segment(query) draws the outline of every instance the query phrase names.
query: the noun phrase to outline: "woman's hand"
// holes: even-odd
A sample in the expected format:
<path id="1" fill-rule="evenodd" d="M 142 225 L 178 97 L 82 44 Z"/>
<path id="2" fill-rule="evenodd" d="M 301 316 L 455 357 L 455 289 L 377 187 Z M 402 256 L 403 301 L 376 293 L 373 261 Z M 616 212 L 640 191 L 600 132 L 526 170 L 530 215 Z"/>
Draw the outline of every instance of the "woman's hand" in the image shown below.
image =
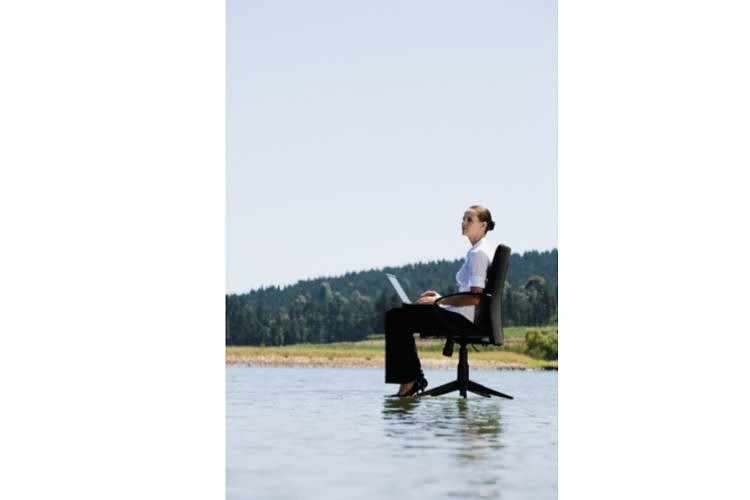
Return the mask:
<path id="1" fill-rule="evenodd" d="M 439 293 L 433 290 L 429 290 L 422 293 L 416 301 L 417 304 L 432 304 L 442 296 Z"/>
<path id="2" fill-rule="evenodd" d="M 483 293 L 484 289 L 480 287 L 471 287 L 470 291 L 478 295 L 463 295 L 449 296 L 441 302 L 440 306 L 452 306 L 456 307 L 475 306 L 480 303 L 480 299 L 479 294 Z M 432 304 L 442 296 L 436 291 L 429 290 L 422 293 L 416 301 L 417 304 Z"/>

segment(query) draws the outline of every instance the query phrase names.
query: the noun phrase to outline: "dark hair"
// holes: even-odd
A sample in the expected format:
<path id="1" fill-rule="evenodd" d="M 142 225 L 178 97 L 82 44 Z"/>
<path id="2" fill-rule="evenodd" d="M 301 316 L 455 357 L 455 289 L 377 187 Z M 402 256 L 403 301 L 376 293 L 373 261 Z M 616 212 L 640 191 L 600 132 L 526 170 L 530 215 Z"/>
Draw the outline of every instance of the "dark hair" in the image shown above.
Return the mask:
<path id="1" fill-rule="evenodd" d="M 469 208 L 475 211 L 480 222 L 487 222 L 487 227 L 486 232 L 493 230 L 495 226 L 495 223 L 492 219 L 490 211 L 485 207 L 481 205 L 474 205 Z"/>

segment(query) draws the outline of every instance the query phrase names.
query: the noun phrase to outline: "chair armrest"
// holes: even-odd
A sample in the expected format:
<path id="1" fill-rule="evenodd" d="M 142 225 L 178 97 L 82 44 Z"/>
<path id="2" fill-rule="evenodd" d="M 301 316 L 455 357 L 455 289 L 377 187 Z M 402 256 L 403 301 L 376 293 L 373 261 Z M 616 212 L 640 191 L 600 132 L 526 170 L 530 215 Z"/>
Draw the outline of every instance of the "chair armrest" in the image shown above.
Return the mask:
<path id="1" fill-rule="evenodd" d="M 491 298 L 492 294 L 484 292 L 470 292 L 460 292 L 442 296 L 433 302 L 433 306 L 436 310 L 440 307 L 439 302 L 446 298 L 450 297 L 459 296 L 473 296 L 486 297 Z M 457 335 L 462 337 L 462 333 L 460 332 L 441 317 L 436 311 L 437 316 L 446 327 Z"/>
<path id="2" fill-rule="evenodd" d="M 493 295 L 485 292 L 468 292 L 460 292 L 442 296 L 435 301 L 432 305 L 438 306 L 440 301 L 447 298 L 457 296 L 477 296 L 482 297 L 482 296 L 490 298 Z"/>

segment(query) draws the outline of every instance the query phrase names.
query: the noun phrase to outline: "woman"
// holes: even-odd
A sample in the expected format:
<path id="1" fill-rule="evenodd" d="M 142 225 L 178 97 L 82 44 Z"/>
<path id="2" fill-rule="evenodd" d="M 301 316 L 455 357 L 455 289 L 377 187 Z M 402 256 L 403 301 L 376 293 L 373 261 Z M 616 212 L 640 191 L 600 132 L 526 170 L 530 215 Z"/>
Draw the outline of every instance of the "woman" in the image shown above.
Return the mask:
<path id="1" fill-rule="evenodd" d="M 475 307 L 479 302 L 479 296 L 458 296 L 445 298 L 439 302 L 440 308 L 435 308 L 432 304 L 442 296 L 437 292 L 429 289 L 421 294 L 415 304 L 411 304 L 389 310 L 385 316 L 385 383 L 399 383 L 400 387 L 396 397 L 410 396 L 424 390 L 427 385 L 416 350 L 416 344 L 413 336 L 413 332 L 428 333 L 432 331 L 445 331 L 446 323 L 459 327 L 467 322 L 473 324 Z M 456 275 L 459 292 L 470 292 L 483 293 L 488 271 L 495 249 L 485 238 L 487 232 L 493 229 L 495 224 L 488 209 L 479 205 L 473 205 L 465 212 L 461 224 L 462 234 L 468 238 L 472 245 L 462 266 Z"/>

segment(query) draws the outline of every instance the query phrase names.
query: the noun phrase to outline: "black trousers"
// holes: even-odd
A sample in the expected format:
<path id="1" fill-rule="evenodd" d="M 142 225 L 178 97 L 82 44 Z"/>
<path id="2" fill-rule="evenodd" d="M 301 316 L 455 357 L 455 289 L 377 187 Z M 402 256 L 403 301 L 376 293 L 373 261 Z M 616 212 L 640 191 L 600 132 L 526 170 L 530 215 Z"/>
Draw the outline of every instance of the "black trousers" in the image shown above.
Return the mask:
<path id="1" fill-rule="evenodd" d="M 387 311 L 385 315 L 385 383 L 405 383 L 417 379 L 420 374 L 421 365 L 417 352 L 413 333 L 419 333 L 423 336 L 435 336 L 442 337 L 456 334 L 446 323 L 469 333 L 476 329 L 476 325 L 460 314 L 425 304 L 409 304 Z"/>

